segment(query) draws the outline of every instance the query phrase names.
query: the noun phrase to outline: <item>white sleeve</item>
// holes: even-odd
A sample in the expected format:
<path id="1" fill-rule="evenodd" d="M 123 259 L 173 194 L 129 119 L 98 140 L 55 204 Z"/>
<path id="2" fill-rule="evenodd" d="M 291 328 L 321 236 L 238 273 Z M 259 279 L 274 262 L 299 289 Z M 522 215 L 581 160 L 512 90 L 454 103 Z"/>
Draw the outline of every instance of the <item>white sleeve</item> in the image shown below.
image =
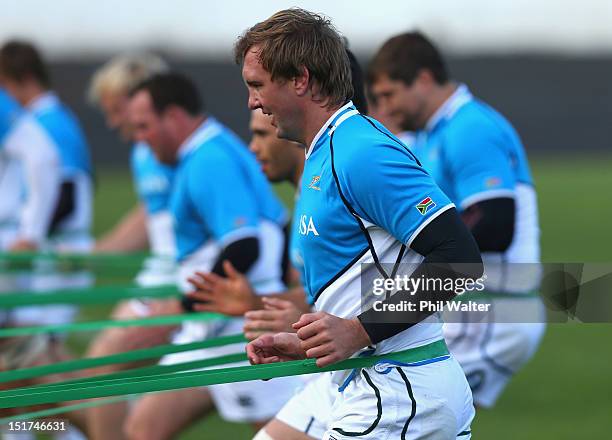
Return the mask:
<path id="1" fill-rule="evenodd" d="M 6 153 L 21 162 L 24 175 L 27 197 L 20 214 L 18 238 L 38 243 L 44 239 L 47 234 L 57 203 L 61 181 L 60 159 L 57 147 L 53 141 L 35 119 L 29 115 L 24 115 L 17 122 L 6 138 L 4 145 Z"/>

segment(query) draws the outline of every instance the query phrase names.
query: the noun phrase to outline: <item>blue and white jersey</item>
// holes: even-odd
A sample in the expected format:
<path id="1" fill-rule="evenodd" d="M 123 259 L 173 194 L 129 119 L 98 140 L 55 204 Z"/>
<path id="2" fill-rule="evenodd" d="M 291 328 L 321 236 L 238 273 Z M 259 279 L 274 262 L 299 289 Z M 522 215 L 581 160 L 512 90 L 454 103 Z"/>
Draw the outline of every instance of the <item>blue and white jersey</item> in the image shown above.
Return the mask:
<path id="1" fill-rule="evenodd" d="M 517 132 L 505 118 L 489 106 L 474 97 L 465 85 L 460 85 L 457 89 L 429 120 L 425 129 L 417 133 L 413 150 L 423 165 L 450 199 L 462 210 L 479 201 L 502 197 L 514 197 L 516 207 L 514 236 L 510 248 L 502 254 L 483 254 L 484 261 L 500 261 L 514 263 L 538 263 L 540 255 L 538 215 L 536 194 L 525 151 Z M 491 272 L 486 271 L 490 279 Z"/>
<path id="2" fill-rule="evenodd" d="M 410 151 L 380 123 L 360 114 L 350 102 L 336 112 L 322 127 L 307 150 L 298 211 L 299 246 L 304 259 L 304 285 L 316 308 L 344 318 L 353 318 L 362 312 L 360 277 L 383 277 L 373 265 L 366 268 L 360 265 L 378 261 L 382 263 L 420 263 L 424 257 L 409 249 L 411 243 L 423 228 L 444 211 L 454 206 L 421 166 Z M 424 344 L 442 338 L 439 316 L 432 316 L 425 321 L 379 344 L 376 352 L 382 353 Z M 413 271 L 416 264 L 402 266 L 400 270 Z"/>
<path id="3" fill-rule="evenodd" d="M 70 109 L 63 104 L 53 92 L 47 92 L 36 99 L 28 105 L 28 109 L 47 132 L 56 144 L 60 155 L 64 177 L 69 177 L 79 172 L 91 174 L 92 170 L 89 147 L 79 122 Z"/>
<path id="4" fill-rule="evenodd" d="M 88 250 L 92 243 L 89 234 L 91 225 L 92 207 L 92 184 L 91 179 L 92 171 L 89 147 L 81 127 L 76 117 L 58 98 L 53 92 L 46 92 L 28 104 L 27 108 L 29 112 L 43 128 L 56 147 L 60 159 L 62 183 L 68 182 L 74 185 L 73 202 L 74 208 L 65 219 L 63 219 L 54 232 L 53 245 L 68 250 Z"/>
<path id="5" fill-rule="evenodd" d="M 46 131 L 30 113 L 23 110 L 10 96 L 0 89 L 0 198 L 2 202 L 0 209 L 0 224 L 2 231 L 0 239 L 0 246 L 6 247 L 19 238 L 41 244 L 47 235 L 58 198 L 61 172 L 59 155 L 52 140 Z"/>
<path id="6" fill-rule="evenodd" d="M 7 93 L 0 87 L 0 147 L 1 149 L 5 138 L 22 110 L 18 103 Z"/>
<path id="7" fill-rule="evenodd" d="M 133 146 L 130 162 L 135 189 L 139 200 L 145 208 L 147 215 L 147 230 L 152 253 L 158 256 L 175 256 L 176 250 L 172 220 L 169 208 L 171 192 L 175 174 L 175 169 L 158 161 L 150 147 L 145 143 L 140 142 Z"/>
<path id="8" fill-rule="evenodd" d="M 246 275 L 259 293 L 279 292 L 285 288 L 282 282 L 282 259 L 284 247 L 283 227 L 286 222 L 286 212 L 259 167 L 254 156 L 237 136 L 213 118 L 209 117 L 181 146 L 174 189 L 171 196 L 170 207 L 173 218 L 181 282 L 195 270 L 210 271 L 224 247 L 234 241 L 249 237 L 259 237 L 260 255 L 258 260 Z"/>
<path id="9" fill-rule="evenodd" d="M 14 238 L 18 222 L 18 215 L 21 197 L 21 173 L 19 161 L 11 160 L 0 152 L 0 200 L 3 200 L 0 204 L 0 249 L 7 247 Z M 22 109 L 19 105 L 10 95 L 0 88 L 0 151 L 2 150 L 4 142 Z"/>

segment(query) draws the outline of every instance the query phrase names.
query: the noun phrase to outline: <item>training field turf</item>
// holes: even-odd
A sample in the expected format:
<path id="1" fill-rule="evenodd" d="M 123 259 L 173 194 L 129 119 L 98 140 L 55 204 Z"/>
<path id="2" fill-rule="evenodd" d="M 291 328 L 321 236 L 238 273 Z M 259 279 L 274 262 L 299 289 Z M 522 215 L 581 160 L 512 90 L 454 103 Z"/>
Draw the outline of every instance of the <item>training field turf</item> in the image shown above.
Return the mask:
<path id="1" fill-rule="evenodd" d="M 555 324 L 549 326 L 540 350 L 530 364 L 518 374 L 493 410 L 479 411 L 473 426 L 473 439 L 517 440 L 549 440 L 601 439 L 610 438 L 612 410 L 612 348 L 612 324 Z M 531 162 L 538 191 L 542 234 L 543 260 L 549 262 L 576 262 L 595 261 L 612 263 L 612 156 L 556 157 L 552 155 L 533 158 Z M 134 199 L 129 177 L 125 171 L 99 171 L 95 205 L 95 230 L 97 235 L 106 229 L 130 207 Z M 196 425 L 180 438 L 194 440 L 230 438 L 236 440 L 252 438 L 247 426 L 227 424 L 214 417 Z M 292 195 L 288 187 L 280 186 L 279 191 L 285 202 L 291 203 Z"/>

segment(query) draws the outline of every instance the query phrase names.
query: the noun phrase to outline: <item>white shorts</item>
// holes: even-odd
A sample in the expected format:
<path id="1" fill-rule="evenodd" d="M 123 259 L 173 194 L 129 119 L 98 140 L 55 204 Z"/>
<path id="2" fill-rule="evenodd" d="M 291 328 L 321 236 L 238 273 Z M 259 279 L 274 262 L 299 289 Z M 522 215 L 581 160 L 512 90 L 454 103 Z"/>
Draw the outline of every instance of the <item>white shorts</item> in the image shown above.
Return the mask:
<path id="1" fill-rule="evenodd" d="M 338 391 L 338 384 L 333 373 L 322 373 L 318 378 L 311 382 L 282 409 L 276 418 L 314 438 L 329 440 L 352 439 L 356 437 L 367 440 L 424 439 L 440 440 L 451 439 L 465 440 L 471 438 L 470 426 L 475 413 L 469 386 L 458 363 L 450 356 L 436 362 L 417 366 L 404 366 L 385 364 L 384 368 L 374 367 L 362 369 L 342 392 Z"/>
<path id="2" fill-rule="evenodd" d="M 148 258 L 143 262 L 143 266 L 136 276 L 135 281 L 138 286 L 143 287 L 153 287 L 163 285 L 175 285 L 177 281 L 177 266 L 173 259 L 169 257 L 160 257 L 154 256 Z"/>
<path id="3" fill-rule="evenodd" d="M 217 410 L 225 420 L 233 422 L 262 422 L 272 418 L 295 393 L 302 385 L 302 380 L 297 377 L 283 377 L 265 381 L 251 381 L 214 385 L 205 387 L 211 394 Z M 242 332 L 243 318 L 233 318 L 233 319 L 208 323 L 186 322 L 173 338 L 172 342 L 176 344 L 183 344 Z M 159 364 L 166 365 L 186 362 L 232 354 L 245 351 L 245 343 L 238 343 L 224 346 L 167 355 L 162 358 Z M 247 361 L 226 365 L 213 368 L 221 368 L 248 365 Z"/>
<path id="4" fill-rule="evenodd" d="M 320 439 L 327 429 L 328 422 L 332 409 L 334 401 L 338 394 L 337 385 L 332 383 L 332 374 L 328 373 L 321 373 L 313 376 L 311 380 L 304 383 L 304 387 L 290 399 L 284 407 L 279 411 L 275 418 L 296 430 L 304 433 L 313 438 Z"/>
<path id="5" fill-rule="evenodd" d="M 540 343 L 546 328 L 544 307 L 538 297 L 530 299 L 494 299 L 491 309 L 494 313 L 487 322 L 473 322 L 466 316 L 464 322 L 445 323 L 443 327 L 444 334 L 448 347 L 463 369 L 472 390 L 474 402 L 477 406 L 488 408 L 493 406 L 513 375 L 517 372 L 532 358 Z M 520 308 L 524 310 L 529 307 L 533 309 L 534 314 L 541 313 L 540 323 L 535 319 L 525 319 L 530 323 L 498 322 L 503 319 L 499 312 L 502 307 L 511 310 Z M 497 319 L 494 310 L 498 310 Z"/>

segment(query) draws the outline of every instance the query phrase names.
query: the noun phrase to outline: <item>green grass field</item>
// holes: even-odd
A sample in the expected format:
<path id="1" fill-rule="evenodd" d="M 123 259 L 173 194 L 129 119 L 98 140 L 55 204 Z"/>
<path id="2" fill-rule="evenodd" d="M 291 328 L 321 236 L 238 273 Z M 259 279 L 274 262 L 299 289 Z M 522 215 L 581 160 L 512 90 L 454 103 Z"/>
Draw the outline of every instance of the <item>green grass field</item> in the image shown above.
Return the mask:
<path id="1" fill-rule="evenodd" d="M 540 350 L 530 364 L 516 376 L 494 409 L 479 412 L 473 426 L 474 438 L 504 440 L 525 439 L 552 440 L 599 439 L 610 438 L 612 407 L 612 375 L 611 324 L 555 324 L 549 326 Z M 612 262 L 610 247 L 612 243 L 612 156 L 586 157 L 539 157 L 531 160 L 538 190 L 542 233 L 543 260 L 549 262 L 580 262 L 589 261 Z M 99 173 L 96 199 L 95 231 L 97 235 L 110 227 L 134 201 L 131 182 L 125 171 L 107 171 Z M 235 440 L 251 438 L 249 427 L 225 423 L 217 417 L 211 417 L 193 427 L 180 438 L 189 440 L 231 438 Z M 278 191 L 284 201 L 291 204 L 292 196 L 288 187 L 282 186 Z"/>

